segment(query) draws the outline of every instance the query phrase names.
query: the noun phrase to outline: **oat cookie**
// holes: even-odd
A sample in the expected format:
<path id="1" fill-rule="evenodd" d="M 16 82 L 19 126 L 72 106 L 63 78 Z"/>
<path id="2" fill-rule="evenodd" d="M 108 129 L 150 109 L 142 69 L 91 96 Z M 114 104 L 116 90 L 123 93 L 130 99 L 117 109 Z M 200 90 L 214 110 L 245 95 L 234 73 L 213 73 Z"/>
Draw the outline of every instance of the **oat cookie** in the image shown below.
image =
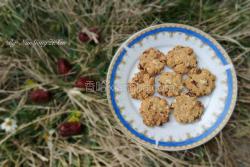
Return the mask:
<path id="1" fill-rule="evenodd" d="M 140 112 L 142 116 L 144 124 L 148 126 L 158 126 L 168 121 L 169 115 L 169 108 L 168 104 L 166 100 L 159 97 L 153 96 L 142 101 L 140 109 Z"/>
<path id="2" fill-rule="evenodd" d="M 174 72 L 165 72 L 160 75 L 159 81 L 160 85 L 158 89 L 158 93 L 162 95 L 171 97 L 172 96 L 176 96 L 180 94 L 180 90 L 181 91 L 183 86 L 182 81 L 182 77 L 181 75 Z"/>
<path id="3" fill-rule="evenodd" d="M 181 95 L 176 97 L 175 101 L 172 105 L 171 107 L 174 109 L 174 116 L 177 121 L 181 123 L 189 123 L 193 122 L 201 116 L 204 110 L 204 108 L 203 104 L 199 101 L 198 102 L 197 97 L 193 96 L 193 97 L 187 94 L 181 94 Z"/>
<path id="4" fill-rule="evenodd" d="M 184 82 L 185 85 L 190 92 L 197 96 L 201 96 L 210 94 L 215 87 L 215 81 L 216 77 L 210 72 L 206 69 L 193 69 L 189 72 L 188 77 Z"/>
<path id="5" fill-rule="evenodd" d="M 128 90 L 130 94 L 133 98 L 141 100 L 153 95 L 155 90 L 154 85 L 155 77 L 150 76 L 149 74 L 143 71 L 140 71 L 140 72 L 136 74 L 128 84 Z"/>
<path id="6" fill-rule="evenodd" d="M 138 67 L 141 70 L 143 70 L 147 72 L 151 75 L 155 75 L 160 73 L 163 69 L 166 61 L 165 55 L 161 52 L 158 50 L 154 48 L 150 48 L 143 52 L 143 53 L 140 57 L 140 61 Z"/>
<path id="7" fill-rule="evenodd" d="M 169 67 L 173 68 L 174 71 L 181 74 L 187 73 L 190 69 L 194 68 L 197 66 L 197 62 L 196 58 L 195 53 L 194 53 L 192 48 L 181 46 L 177 46 L 167 53 L 166 63 Z"/>

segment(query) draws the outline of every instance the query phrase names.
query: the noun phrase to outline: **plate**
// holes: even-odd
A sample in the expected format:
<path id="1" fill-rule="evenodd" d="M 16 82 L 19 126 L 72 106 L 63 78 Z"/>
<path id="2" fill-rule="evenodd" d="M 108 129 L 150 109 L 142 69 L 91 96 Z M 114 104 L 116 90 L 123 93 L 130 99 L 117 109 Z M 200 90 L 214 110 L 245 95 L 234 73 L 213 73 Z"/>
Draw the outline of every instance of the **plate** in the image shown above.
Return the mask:
<path id="1" fill-rule="evenodd" d="M 157 149 L 173 151 L 190 149 L 198 146 L 208 141 L 218 134 L 227 123 L 234 109 L 237 95 L 237 82 L 235 70 L 231 60 L 227 53 L 218 42 L 209 35 L 198 29 L 190 26 L 185 25 L 168 23 L 149 27 L 134 34 L 121 45 L 117 51 L 110 65 L 107 77 L 107 95 L 111 109 L 114 115 L 123 128 L 125 134 L 136 141 L 148 147 L 153 147 Z M 142 118 L 139 112 L 141 101 L 131 98 L 127 90 L 127 84 L 138 70 L 137 65 L 142 52 L 151 47 L 156 48 L 165 53 L 166 53 L 177 45 L 187 46 L 192 48 L 196 54 L 199 67 L 209 69 L 216 77 L 216 86 L 214 90 L 210 95 L 198 98 L 205 105 L 205 111 L 201 118 L 196 122 L 189 124 L 183 124 L 179 123 L 173 118 L 173 114 L 170 114 L 170 121 L 158 127 L 149 127 L 143 124 Z M 174 98 L 169 98 L 165 97 L 170 105 Z M 164 71 L 171 71 L 171 69 L 165 67 Z M 163 97 L 156 92 L 155 96 Z M 157 89 L 158 84 L 154 85 Z"/>

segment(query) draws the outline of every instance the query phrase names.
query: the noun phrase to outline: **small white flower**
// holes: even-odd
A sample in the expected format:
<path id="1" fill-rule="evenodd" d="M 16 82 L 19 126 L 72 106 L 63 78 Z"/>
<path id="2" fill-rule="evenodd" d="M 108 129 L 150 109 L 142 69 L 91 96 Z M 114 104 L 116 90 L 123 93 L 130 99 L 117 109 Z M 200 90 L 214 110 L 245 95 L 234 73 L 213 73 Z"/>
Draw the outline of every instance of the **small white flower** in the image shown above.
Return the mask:
<path id="1" fill-rule="evenodd" d="M 5 130 L 7 132 L 11 132 L 15 131 L 17 127 L 16 120 L 9 118 L 5 118 L 4 122 L 1 124 L 1 129 Z"/>
<path id="2" fill-rule="evenodd" d="M 56 132 L 54 131 L 56 130 L 53 129 L 49 130 L 48 134 L 49 134 L 47 142 L 48 147 L 51 152 L 53 148 L 53 136 L 52 135 Z"/>
<path id="3" fill-rule="evenodd" d="M 52 129 L 50 130 L 49 131 L 49 135 L 51 136 L 56 132 L 54 131 L 56 130 Z"/>

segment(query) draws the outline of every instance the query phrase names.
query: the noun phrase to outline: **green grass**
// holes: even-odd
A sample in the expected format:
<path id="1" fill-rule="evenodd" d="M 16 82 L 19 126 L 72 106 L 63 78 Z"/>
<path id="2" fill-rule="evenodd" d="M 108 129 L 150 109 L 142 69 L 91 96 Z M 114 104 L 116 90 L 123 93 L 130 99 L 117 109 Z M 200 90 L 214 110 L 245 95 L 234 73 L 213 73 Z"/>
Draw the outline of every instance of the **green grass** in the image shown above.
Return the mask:
<path id="1" fill-rule="evenodd" d="M 185 166 L 193 165 L 200 166 L 224 166 L 228 167 L 241 166 L 246 167 L 250 165 L 250 114 L 249 108 L 250 102 L 250 0 L 226 0 L 222 1 L 212 0 L 180 0 L 170 1 L 158 0 L 154 1 L 142 0 L 125 1 L 105 0 L 78 1 L 74 0 L 63 1 L 59 0 L 50 1 L 12 0 L 7 0 L 0 3 L 0 117 L 0 123 L 7 117 L 17 118 L 18 128 L 14 134 L 8 134 L 0 130 L 0 165 L 4 167 L 11 166 L 99 166 Z M 222 44 L 232 59 L 237 71 L 238 83 L 239 88 L 237 106 L 228 124 L 214 139 L 203 145 L 191 150 L 175 152 L 169 152 L 146 148 L 128 139 L 120 130 L 108 106 L 105 92 L 74 94 L 70 91 L 76 77 L 81 76 L 89 76 L 101 81 L 105 80 L 108 66 L 117 48 L 124 41 L 132 34 L 148 26 L 168 22 L 188 24 L 201 29 L 210 34 Z M 63 140 L 56 131 L 59 124 L 66 120 L 68 113 L 73 108 L 82 111 L 81 121 L 85 127 L 83 134 Z M 22 87 L 27 79 L 34 80 L 41 86 L 52 91 L 54 95 L 52 101 L 44 105 L 38 105 L 31 103 L 27 96 L 31 89 Z M 24 39 L 34 40 L 63 39 L 68 43 L 63 46 L 48 46 L 44 47 L 36 46 L 32 47 L 20 46 L 9 47 L 6 43 L 12 39 L 20 41 Z M 93 43 L 83 43 L 79 42 L 77 35 L 82 29 L 89 27 L 98 27 L 101 32 L 101 39 L 98 44 Z M 59 57 L 68 58 L 74 65 L 74 71 L 67 80 L 57 75 L 56 68 L 56 62 Z M 49 130 L 56 130 L 53 134 L 49 135 Z"/>

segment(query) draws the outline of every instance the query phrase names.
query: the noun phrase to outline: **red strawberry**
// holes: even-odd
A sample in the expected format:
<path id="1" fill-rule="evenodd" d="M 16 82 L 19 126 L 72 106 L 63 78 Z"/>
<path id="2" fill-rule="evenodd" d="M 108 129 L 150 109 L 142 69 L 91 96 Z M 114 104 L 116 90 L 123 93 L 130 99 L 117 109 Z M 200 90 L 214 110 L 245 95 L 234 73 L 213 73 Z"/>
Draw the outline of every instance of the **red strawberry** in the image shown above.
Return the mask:
<path id="1" fill-rule="evenodd" d="M 67 137 L 80 134 L 81 133 L 83 128 L 82 129 L 82 124 L 78 122 L 66 122 L 61 124 L 60 124 L 58 129 L 59 131 L 60 136 L 65 137 Z"/>
<path id="2" fill-rule="evenodd" d="M 80 77 L 77 81 L 76 79 L 75 86 L 75 87 L 80 88 L 84 88 L 86 90 L 91 90 L 89 91 L 93 90 L 92 91 L 96 90 L 96 88 L 97 86 L 95 81 L 87 77 Z"/>
<path id="3" fill-rule="evenodd" d="M 70 71 L 72 67 L 68 60 L 64 59 L 65 58 L 60 58 L 57 63 L 57 67 L 59 75 L 60 74 L 65 75 L 70 72 Z"/>
<path id="4" fill-rule="evenodd" d="M 32 102 L 39 103 L 45 103 L 49 101 L 51 97 L 51 95 L 48 91 L 41 89 L 35 89 L 37 90 L 33 90 L 30 94 L 30 96 L 29 96 Z"/>
<path id="5" fill-rule="evenodd" d="M 94 37 L 90 37 L 87 33 L 83 32 L 80 32 L 78 36 L 78 37 L 81 42 L 86 42 L 94 40 L 92 38 Z M 97 28 L 93 27 L 89 29 L 89 31 L 96 34 L 96 38 L 99 42 L 100 36 L 100 34 Z"/>
<path id="6" fill-rule="evenodd" d="M 80 32 L 78 36 L 79 40 L 82 42 L 86 42 L 90 40 L 88 35 L 86 33 Z"/>

